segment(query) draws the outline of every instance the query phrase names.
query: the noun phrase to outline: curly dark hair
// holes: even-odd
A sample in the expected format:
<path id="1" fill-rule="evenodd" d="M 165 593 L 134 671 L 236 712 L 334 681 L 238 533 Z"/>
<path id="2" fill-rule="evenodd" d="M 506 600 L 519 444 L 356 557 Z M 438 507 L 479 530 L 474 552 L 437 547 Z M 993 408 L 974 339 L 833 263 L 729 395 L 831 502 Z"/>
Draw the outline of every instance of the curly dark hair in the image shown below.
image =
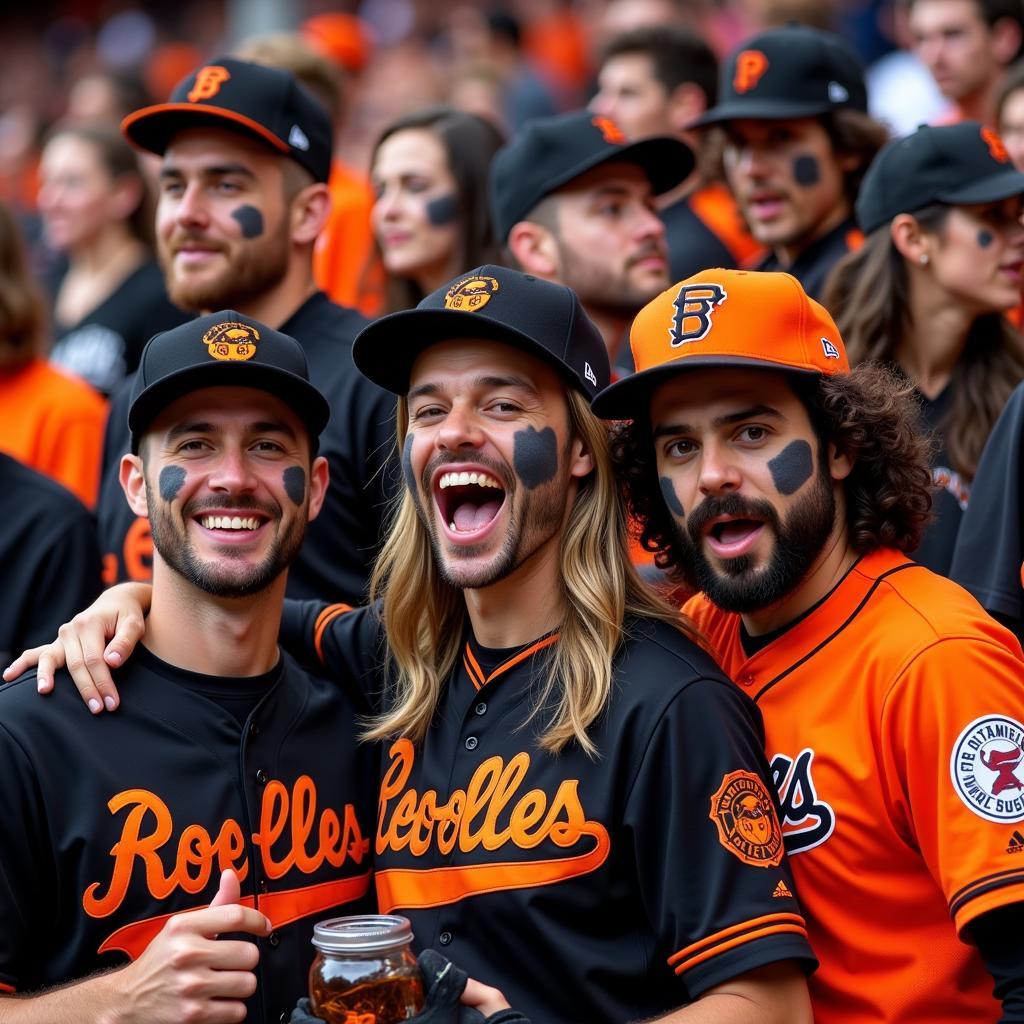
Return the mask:
<path id="1" fill-rule="evenodd" d="M 930 518 L 932 501 L 931 458 L 933 441 L 922 429 L 912 386 L 890 368 L 873 363 L 855 367 L 850 374 L 806 379 L 792 377 L 793 389 L 806 407 L 823 452 L 830 442 L 853 459 L 853 470 L 843 482 L 849 542 L 854 550 L 863 555 L 881 547 L 893 547 L 906 553 L 915 549 Z M 655 554 L 655 564 L 675 582 L 693 583 L 676 540 L 677 525 L 665 505 L 659 481 L 650 426 L 646 418 L 614 425 L 611 453 L 642 548 Z"/>

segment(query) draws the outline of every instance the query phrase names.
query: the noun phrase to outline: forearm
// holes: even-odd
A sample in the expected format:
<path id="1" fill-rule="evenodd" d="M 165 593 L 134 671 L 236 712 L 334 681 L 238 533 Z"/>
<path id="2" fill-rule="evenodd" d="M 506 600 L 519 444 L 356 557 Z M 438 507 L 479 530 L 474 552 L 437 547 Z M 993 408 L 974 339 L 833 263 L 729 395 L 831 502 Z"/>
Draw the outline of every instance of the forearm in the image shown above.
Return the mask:
<path id="1" fill-rule="evenodd" d="M 120 969 L 96 975 L 59 987 L 36 993 L 0 996 L 0 1024 L 80 1024 L 83 1020 L 95 1024 L 135 1024 L 119 1011 L 124 1001 L 118 989 Z"/>
<path id="2" fill-rule="evenodd" d="M 804 973 L 788 962 L 767 966 L 711 989 L 694 1002 L 656 1019 L 657 1024 L 814 1024 Z"/>

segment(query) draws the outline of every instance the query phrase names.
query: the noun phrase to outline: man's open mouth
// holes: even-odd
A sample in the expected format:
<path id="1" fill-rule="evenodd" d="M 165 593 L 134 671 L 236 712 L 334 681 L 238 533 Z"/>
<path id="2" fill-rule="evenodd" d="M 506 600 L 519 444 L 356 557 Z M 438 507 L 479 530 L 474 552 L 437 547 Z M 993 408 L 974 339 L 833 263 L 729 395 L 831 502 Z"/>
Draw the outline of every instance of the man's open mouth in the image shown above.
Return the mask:
<path id="1" fill-rule="evenodd" d="M 735 557 L 741 554 L 745 554 L 755 541 L 764 526 L 764 521 L 744 518 L 720 517 L 712 521 L 705 531 L 710 546 L 716 554 L 726 557 Z"/>
<path id="2" fill-rule="evenodd" d="M 496 518 L 505 500 L 506 494 L 505 487 L 495 475 L 478 468 L 470 470 L 444 470 L 436 475 L 434 491 L 436 505 L 448 532 L 453 535 L 476 536 L 488 527 Z"/>

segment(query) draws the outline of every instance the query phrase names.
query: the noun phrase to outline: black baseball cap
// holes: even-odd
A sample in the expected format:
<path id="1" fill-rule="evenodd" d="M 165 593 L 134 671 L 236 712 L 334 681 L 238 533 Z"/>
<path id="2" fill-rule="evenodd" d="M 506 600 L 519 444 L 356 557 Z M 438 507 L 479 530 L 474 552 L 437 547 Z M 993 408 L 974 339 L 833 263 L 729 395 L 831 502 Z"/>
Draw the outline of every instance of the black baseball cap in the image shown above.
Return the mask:
<path id="1" fill-rule="evenodd" d="M 326 182 L 330 171 L 333 143 L 332 128 L 327 110 L 288 71 L 224 57 L 198 68 L 176 86 L 167 102 L 146 107 L 129 114 L 121 123 L 121 130 L 131 142 L 143 150 L 163 155 L 173 136 L 184 129 L 205 126 L 234 129 L 257 139 L 283 155 L 288 156 L 311 173 L 316 182 Z"/>
<path id="2" fill-rule="evenodd" d="M 205 387 L 240 386 L 264 390 L 278 397 L 304 421 L 314 443 L 330 418 L 330 404 L 310 381 L 304 351 L 295 339 L 230 309 L 196 318 L 171 330 L 154 335 L 145 345 L 133 383 L 128 418 L 133 452 L 137 452 L 141 437 L 164 408 L 186 394 Z"/>
<path id="3" fill-rule="evenodd" d="M 951 204 L 987 203 L 1024 194 L 1024 175 L 1016 170 L 1002 141 L 993 130 L 973 121 L 966 121 L 954 125 L 940 126 L 921 125 L 913 134 L 888 143 L 871 164 L 862 182 L 856 205 L 857 220 L 862 230 L 868 234 L 901 213 L 910 213 L 936 202 Z"/>
<path id="4" fill-rule="evenodd" d="M 523 219 L 544 198 L 592 168 L 614 161 L 637 165 L 645 172 L 656 195 L 669 191 L 689 176 L 696 162 L 692 150 L 681 140 L 670 137 L 654 137 L 629 143 L 619 128 L 610 118 L 584 110 L 556 116 L 531 120 L 494 156 L 489 175 L 492 212 L 497 236 L 504 241 L 514 225 Z"/>
<path id="5" fill-rule="evenodd" d="M 737 119 L 778 119 L 814 116 L 842 108 L 867 112 L 867 92 L 863 66 L 856 52 L 838 35 L 808 26 L 795 24 L 773 29 L 754 36 L 731 52 L 721 67 L 717 104 L 694 122 L 693 126 L 705 126 Z"/>
<path id="6" fill-rule="evenodd" d="M 407 394 L 411 367 L 418 355 L 433 344 L 457 338 L 479 338 L 501 342 L 525 351 L 553 365 L 571 385 L 591 400 L 610 380 L 609 356 L 602 337 L 570 288 L 501 266 L 484 265 L 456 278 L 424 298 L 414 309 L 393 313 L 368 324 L 354 340 L 353 359 L 361 372 L 380 387 L 399 395 Z"/>

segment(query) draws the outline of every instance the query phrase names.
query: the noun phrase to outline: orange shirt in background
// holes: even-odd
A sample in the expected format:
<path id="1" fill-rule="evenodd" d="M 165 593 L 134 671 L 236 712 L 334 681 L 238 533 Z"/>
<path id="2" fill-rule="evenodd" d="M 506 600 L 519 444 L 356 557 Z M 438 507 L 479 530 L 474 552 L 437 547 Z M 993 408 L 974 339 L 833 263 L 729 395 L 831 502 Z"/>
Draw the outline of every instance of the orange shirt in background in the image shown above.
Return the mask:
<path id="1" fill-rule="evenodd" d="M 17 368 L 0 370 L 0 449 L 66 487 L 90 508 L 95 506 L 98 488 L 103 437 L 107 411 L 107 402 L 88 384 L 53 367 L 46 360 L 37 358 Z"/>
<path id="2" fill-rule="evenodd" d="M 332 164 L 328 185 L 332 207 L 328 222 L 317 240 L 314 252 L 314 274 L 317 284 L 334 302 L 357 309 L 370 318 L 382 312 L 384 301 L 384 272 L 374 245 L 370 217 L 374 196 L 368 181 L 335 158 Z"/>

